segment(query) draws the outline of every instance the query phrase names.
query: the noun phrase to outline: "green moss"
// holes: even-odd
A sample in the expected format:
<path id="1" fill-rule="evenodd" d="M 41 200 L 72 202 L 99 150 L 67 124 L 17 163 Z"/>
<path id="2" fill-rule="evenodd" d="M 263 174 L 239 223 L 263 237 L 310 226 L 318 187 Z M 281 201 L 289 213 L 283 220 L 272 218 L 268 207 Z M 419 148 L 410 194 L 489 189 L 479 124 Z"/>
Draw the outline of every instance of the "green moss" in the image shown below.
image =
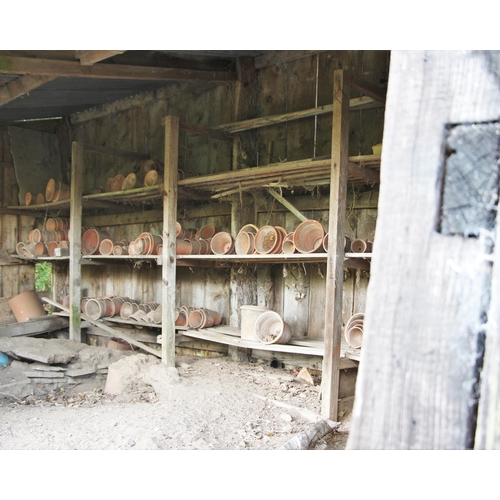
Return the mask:
<path id="1" fill-rule="evenodd" d="M 11 71 L 13 67 L 12 59 L 9 57 L 2 56 L 1 58 L 0 56 L 0 70 L 7 71 Z"/>

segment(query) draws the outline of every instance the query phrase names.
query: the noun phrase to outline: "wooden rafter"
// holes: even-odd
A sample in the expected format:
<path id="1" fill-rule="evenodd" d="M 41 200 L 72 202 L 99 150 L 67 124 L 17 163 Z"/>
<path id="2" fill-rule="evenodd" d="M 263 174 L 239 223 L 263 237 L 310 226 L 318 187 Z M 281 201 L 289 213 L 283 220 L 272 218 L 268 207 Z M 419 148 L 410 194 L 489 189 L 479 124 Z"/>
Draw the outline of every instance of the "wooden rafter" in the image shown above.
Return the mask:
<path id="1" fill-rule="evenodd" d="M 386 100 L 386 89 L 377 86 L 363 79 L 359 78 L 352 78 L 351 87 L 365 95 L 370 97 L 384 104 Z"/>
<path id="2" fill-rule="evenodd" d="M 236 81 L 236 74 L 232 72 L 220 72 L 154 67 L 107 64 L 97 64 L 93 66 L 82 66 L 78 61 L 56 60 L 4 56 L 0 56 L 0 74 L 12 74 L 60 77 L 78 77 L 159 81 L 173 80 L 178 81 L 227 82 Z"/>
<path id="3" fill-rule="evenodd" d="M 75 57 L 80 60 L 80 64 L 84 66 L 91 66 L 96 63 L 125 52 L 124 50 L 84 50 L 80 51 L 75 51 Z"/>
<path id="4" fill-rule="evenodd" d="M 47 75 L 39 76 L 24 75 L 7 83 L 0 87 L 0 106 L 12 101 L 21 96 L 25 95 L 34 89 L 54 79 L 56 77 Z"/>

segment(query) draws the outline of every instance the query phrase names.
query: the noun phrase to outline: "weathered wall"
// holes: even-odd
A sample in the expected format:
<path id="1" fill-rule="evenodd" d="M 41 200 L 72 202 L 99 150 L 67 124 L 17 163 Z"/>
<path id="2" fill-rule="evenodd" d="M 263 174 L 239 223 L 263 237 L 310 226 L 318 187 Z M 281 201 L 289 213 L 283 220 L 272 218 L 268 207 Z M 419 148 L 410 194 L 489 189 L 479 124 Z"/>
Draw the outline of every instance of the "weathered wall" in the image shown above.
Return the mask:
<path id="1" fill-rule="evenodd" d="M 74 140 L 147 154 L 158 161 L 163 162 L 164 132 L 161 119 L 170 114 L 179 116 L 181 121 L 199 125 L 215 126 L 235 120 L 235 86 L 216 86 L 208 90 L 196 86 L 175 84 L 163 89 L 134 98 L 128 106 L 124 101 L 95 112 L 93 119 L 91 111 L 86 121 L 75 120 L 72 130 Z M 264 116 L 300 110 L 332 103 L 333 71 L 342 66 L 376 85 L 387 80 L 389 57 L 386 51 L 332 51 L 261 69 L 255 82 L 257 99 L 254 116 Z M 241 266 L 239 276 L 241 283 L 252 282 L 256 303 L 273 307 L 292 325 L 295 335 L 323 338 L 326 264 L 308 265 Z M 253 132 L 254 144 L 241 166 L 264 165 L 268 163 L 331 154 L 331 115 L 323 115 L 316 118 L 309 118 L 263 128 Z M 142 301 L 159 301 L 161 294 L 159 269 L 151 268 L 132 269 L 123 265 L 85 266 L 82 271 L 84 294 L 95 296 L 108 294 L 123 295 Z M 179 268 L 177 274 L 177 304 L 218 308 L 226 320 L 230 317 L 230 272 L 226 269 L 201 269 Z M 189 175 L 200 175 L 231 169 L 231 145 L 180 131 L 179 166 Z M 351 112 L 350 123 L 351 134 L 350 155 L 370 154 L 372 145 L 382 141 L 383 109 Z M 377 192 L 360 195 L 351 190 L 347 213 L 346 234 L 352 238 L 357 237 L 373 240 L 376 216 Z M 85 152 L 86 170 L 84 182 L 84 193 L 103 186 L 108 178 L 119 173 L 125 174 L 139 169 L 141 161 L 119 160 L 115 157 Z M 178 218 L 183 226 L 198 229 L 206 224 L 214 224 L 222 230 L 230 231 L 231 217 L 230 206 L 216 203 L 200 213 L 194 213 L 193 206 L 180 206 Z M 351 315 L 364 309 L 369 272 L 351 269 L 345 272 L 343 322 L 347 321 Z M 291 232 L 298 224 L 299 220 L 270 197 L 267 206 L 259 210 L 257 225 L 278 224 Z M 328 193 L 316 191 L 299 206 L 305 215 L 320 221 L 328 229 Z M 135 239 L 142 231 L 160 232 L 161 212 L 155 222 L 150 222 L 104 227 L 115 238 Z"/>
<path id="2" fill-rule="evenodd" d="M 35 219 L 31 216 L 24 216 L 0 213 L 0 297 L 11 297 L 27 290 L 34 288 L 34 265 L 18 265 L 10 263 L 7 255 L 16 252 L 16 245 L 19 240 L 27 237 L 29 232 L 33 227 Z M 0 128 L 0 207 L 19 206 L 18 187 L 10 147 L 10 142 L 7 128 Z"/>

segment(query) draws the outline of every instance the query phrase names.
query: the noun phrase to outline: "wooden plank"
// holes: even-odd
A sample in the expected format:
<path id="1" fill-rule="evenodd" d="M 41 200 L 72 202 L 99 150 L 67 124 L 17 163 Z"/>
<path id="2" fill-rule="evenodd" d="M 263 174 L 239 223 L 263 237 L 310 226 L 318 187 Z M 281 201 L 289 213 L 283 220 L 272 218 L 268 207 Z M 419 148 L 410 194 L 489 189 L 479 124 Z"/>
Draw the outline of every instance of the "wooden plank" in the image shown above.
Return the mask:
<path id="1" fill-rule="evenodd" d="M 438 220 L 442 204 L 447 125 L 499 122 L 500 90 L 498 75 L 499 53 L 486 51 L 392 51 L 389 89 L 384 130 L 384 165 L 370 284 L 367 294 L 362 355 L 358 376 L 348 449 L 403 449 L 454 450 L 474 448 L 478 397 L 491 397 L 489 408 L 498 407 L 498 360 L 494 361 L 493 381 L 482 369 L 485 327 L 487 342 L 498 337 L 498 326 L 490 308 L 497 307 L 497 296 L 492 284 L 491 254 L 493 242 L 490 235 L 477 238 L 439 233 Z M 469 186 L 462 186 L 464 202 L 470 199 Z M 493 162 L 490 174 L 498 176 L 498 166 Z"/>
<path id="2" fill-rule="evenodd" d="M 288 62 L 320 53 L 325 52 L 321 50 L 293 50 L 285 51 L 279 50 L 281 51 L 270 51 L 263 54 L 254 58 L 255 69 L 261 69 L 273 65 Z"/>
<path id="3" fill-rule="evenodd" d="M 351 80 L 351 87 L 355 90 L 382 103 L 385 103 L 386 97 L 386 89 L 377 86 L 361 78 L 357 77 L 353 77 Z"/>
<path id="4" fill-rule="evenodd" d="M 349 120 L 348 103 L 350 89 L 349 76 L 342 70 L 336 70 L 334 74 L 334 109 L 333 113 L 331 177 L 329 223 L 329 244 L 327 265 L 325 309 L 325 346 L 323 368 L 322 391 L 322 415 L 333 420 L 337 420 L 338 406 L 339 370 L 341 342 L 342 320 L 342 294 L 344 250 L 344 235 L 345 231 L 348 153 Z"/>
<path id="5" fill-rule="evenodd" d="M 82 66 L 79 62 L 49 59 L 28 58 L 7 56 L 0 56 L 0 74 L 13 74 L 48 75 L 56 77 L 78 77 L 161 81 L 221 82 L 226 83 L 236 81 L 236 74 L 232 72 L 218 72 L 157 67 L 134 66 L 111 64 L 98 64 L 94 66 Z"/>
<path id="6" fill-rule="evenodd" d="M 241 347 L 249 349 L 255 349 L 281 352 L 294 353 L 318 356 L 323 356 L 324 351 L 322 347 L 312 347 L 287 344 L 266 344 L 220 333 L 215 328 L 204 328 L 206 329 L 194 330 L 189 330 L 183 331 L 183 335 L 210 341 L 223 343 L 229 345 Z"/>
<path id="7" fill-rule="evenodd" d="M 0 106 L 12 101 L 19 97 L 27 94 L 32 90 L 41 86 L 46 83 L 55 79 L 53 76 L 38 76 L 24 75 L 14 80 L 12 80 L 0 86 Z"/>
<path id="8" fill-rule="evenodd" d="M 158 357 L 162 357 L 160 351 L 154 349 L 140 342 L 124 333 L 123 333 L 122 329 L 116 329 L 106 325 L 99 321 L 93 320 L 86 315 L 82 313 L 81 318 L 111 335 L 113 337 L 119 338 L 126 341 L 131 344 L 145 351 Z M 42 300 L 59 308 L 64 311 L 69 313 L 71 311 L 58 303 L 44 297 Z"/>
<path id="9" fill-rule="evenodd" d="M 164 163 L 165 173 L 163 201 L 163 243 L 162 290 L 162 351 L 162 362 L 171 367 L 175 367 L 175 320 L 174 313 L 176 305 L 176 238 L 175 229 L 177 218 L 177 198 L 178 164 L 179 122 L 179 118 L 174 116 L 167 116 L 164 121 L 165 131 L 165 152 Z"/>
<path id="10" fill-rule="evenodd" d="M 75 58 L 80 60 L 80 64 L 86 66 L 91 66 L 96 63 L 100 62 L 116 55 L 126 52 L 122 50 L 79 50 L 75 52 Z"/>
<path id="11" fill-rule="evenodd" d="M 237 122 L 229 123 L 217 126 L 216 129 L 221 129 L 232 134 L 259 128 L 311 117 L 333 113 L 333 104 L 328 104 L 298 111 L 290 112 L 244 120 Z M 350 100 L 350 110 L 369 109 L 382 106 L 379 102 L 370 97 L 362 97 L 360 98 L 354 98 Z"/>
<path id="12" fill-rule="evenodd" d="M 82 342 L 81 330 L 80 326 L 81 320 L 80 316 L 81 312 L 81 286 L 82 282 L 81 269 L 81 257 L 82 253 L 81 249 L 82 205 L 82 192 L 84 161 L 84 147 L 82 143 L 78 142 L 72 142 L 72 149 L 71 180 L 70 217 L 70 226 L 68 238 L 70 242 L 69 277 L 70 317 L 70 340 L 78 342 Z"/>
<path id="13" fill-rule="evenodd" d="M 67 328 L 69 323 L 68 319 L 50 315 L 35 319 L 30 319 L 29 321 L 7 325 L 0 327 L 0 338 L 5 337 L 30 336 Z"/>

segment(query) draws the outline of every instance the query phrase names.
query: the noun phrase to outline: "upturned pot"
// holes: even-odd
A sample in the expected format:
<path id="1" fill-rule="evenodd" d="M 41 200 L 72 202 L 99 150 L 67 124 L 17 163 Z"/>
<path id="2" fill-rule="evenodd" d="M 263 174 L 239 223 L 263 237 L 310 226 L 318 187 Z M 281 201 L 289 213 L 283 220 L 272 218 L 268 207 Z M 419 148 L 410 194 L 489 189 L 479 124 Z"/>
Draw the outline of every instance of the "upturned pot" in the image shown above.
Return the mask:
<path id="1" fill-rule="evenodd" d="M 213 253 L 217 255 L 226 255 L 234 253 L 234 240 L 231 234 L 227 232 L 217 232 L 211 240 L 211 248 Z"/>

